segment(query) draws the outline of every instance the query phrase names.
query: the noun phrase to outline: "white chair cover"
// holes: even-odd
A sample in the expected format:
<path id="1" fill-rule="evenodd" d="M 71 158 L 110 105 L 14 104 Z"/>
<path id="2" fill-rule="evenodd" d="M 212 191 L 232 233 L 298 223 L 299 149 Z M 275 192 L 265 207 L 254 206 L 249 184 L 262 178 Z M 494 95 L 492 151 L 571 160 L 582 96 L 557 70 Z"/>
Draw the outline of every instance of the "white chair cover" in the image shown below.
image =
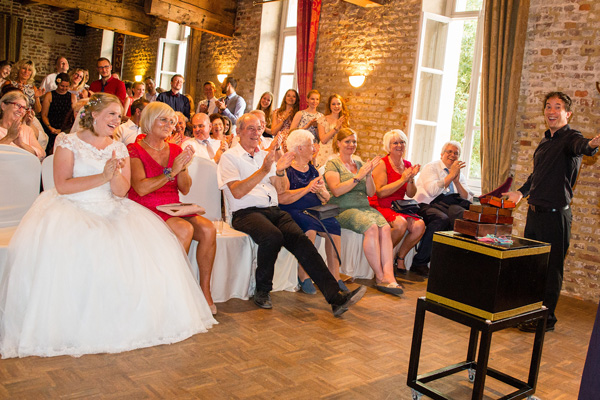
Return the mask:
<path id="1" fill-rule="evenodd" d="M 25 150 L 14 146 L 6 145 L 0 145 L 0 228 L 17 226 L 22 218 L 35 200 L 39 194 L 40 187 L 41 165 L 38 158 Z"/>
<path id="2" fill-rule="evenodd" d="M 187 195 L 180 195 L 181 202 L 188 202 L 195 203 L 205 208 L 206 212 L 204 217 L 211 220 L 216 220 L 221 219 L 221 192 L 218 188 L 217 177 L 217 165 L 213 162 L 207 159 L 195 156 L 188 168 L 188 171 L 192 179 L 192 185 L 190 191 Z"/>
<path id="3" fill-rule="evenodd" d="M 363 235 L 346 229 L 341 229 L 341 236 L 342 248 L 340 252 L 342 263 L 340 270 L 343 274 L 360 279 L 369 279 L 373 278 L 374 274 L 364 254 L 363 247 Z"/>
<path id="4" fill-rule="evenodd" d="M 54 153 L 44 159 L 42 163 L 42 182 L 44 191 L 51 189 L 55 187 L 54 183 L 53 174 L 53 163 Z"/>

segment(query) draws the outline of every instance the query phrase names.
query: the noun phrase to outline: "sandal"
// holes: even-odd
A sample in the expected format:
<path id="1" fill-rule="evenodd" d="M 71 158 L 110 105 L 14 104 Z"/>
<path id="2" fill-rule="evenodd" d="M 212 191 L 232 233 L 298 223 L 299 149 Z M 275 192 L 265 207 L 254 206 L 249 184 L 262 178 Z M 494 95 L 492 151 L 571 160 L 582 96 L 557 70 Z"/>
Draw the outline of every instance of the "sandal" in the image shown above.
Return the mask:
<path id="1" fill-rule="evenodd" d="M 395 282 L 391 282 L 393 283 L 377 283 L 375 286 L 376 289 L 384 293 L 399 296 L 404 293 L 402 287 Z"/>
<path id="2" fill-rule="evenodd" d="M 399 257 L 397 256 L 394 261 L 394 272 L 395 276 L 403 276 L 407 274 L 407 270 L 404 265 L 404 257 Z M 399 261 L 403 262 L 402 263 L 402 267 L 399 267 Z"/>

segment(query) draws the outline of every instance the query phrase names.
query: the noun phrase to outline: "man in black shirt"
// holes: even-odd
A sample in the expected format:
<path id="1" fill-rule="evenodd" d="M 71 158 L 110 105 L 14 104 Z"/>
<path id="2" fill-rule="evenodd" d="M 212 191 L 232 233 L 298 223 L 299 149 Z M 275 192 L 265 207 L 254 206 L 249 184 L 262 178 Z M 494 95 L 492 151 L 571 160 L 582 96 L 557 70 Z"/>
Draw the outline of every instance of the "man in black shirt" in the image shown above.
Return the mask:
<path id="1" fill-rule="evenodd" d="M 568 122 L 572 114 L 571 108 L 572 102 L 569 96 L 561 92 L 551 92 L 544 97 L 544 116 L 548 128 L 534 153 L 533 160 L 533 171 L 524 184 L 517 191 L 502 193 L 517 204 L 525 196 L 529 196 L 529 205 L 524 236 L 531 239 L 551 243 L 544 304 L 550 311 L 546 331 L 553 330 L 557 320 L 554 312 L 557 304 L 562 284 L 564 260 L 569 246 L 571 229 L 572 215 L 570 205 L 573 195 L 573 190 L 583 155 L 593 156 L 600 145 L 600 135 L 590 139 L 584 138 L 580 132 L 570 128 Z M 518 325 L 520 330 L 534 333 L 538 321 Z"/>

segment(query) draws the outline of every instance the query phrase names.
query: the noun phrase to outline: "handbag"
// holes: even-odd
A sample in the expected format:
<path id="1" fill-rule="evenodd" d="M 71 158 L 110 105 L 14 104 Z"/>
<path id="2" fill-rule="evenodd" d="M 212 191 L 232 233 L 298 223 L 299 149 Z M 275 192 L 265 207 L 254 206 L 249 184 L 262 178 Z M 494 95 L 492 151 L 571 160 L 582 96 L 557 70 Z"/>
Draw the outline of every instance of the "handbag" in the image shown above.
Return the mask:
<path id="1" fill-rule="evenodd" d="M 323 204 L 325 205 L 320 205 L 307 208 L 306 211 L 312 215 L 312 216 L 316 217 L 320 220 L 336 217 L 340 213 L 340 209 L 338 205 L 332 204 Z"/>
<path id="2" fill-rule="evenodd" d="M 197 214 L 200 215 L 205 214 L 205 209 L 197 204 L 189 203 L 172 203 L 170 204 L 160 205 L 156 207 L 156 209 L 165 213 L 172 216 L 181 216 Z"/>
<path id="3" fill-rule="evenodd" d="M 409 199 L 411 200 L 396 200 L 392 202 L 391 207 L 393 211 L 404 214 L 421 218 L 418 214 L 420 210 L 419 204 L 415 200 Z"/>

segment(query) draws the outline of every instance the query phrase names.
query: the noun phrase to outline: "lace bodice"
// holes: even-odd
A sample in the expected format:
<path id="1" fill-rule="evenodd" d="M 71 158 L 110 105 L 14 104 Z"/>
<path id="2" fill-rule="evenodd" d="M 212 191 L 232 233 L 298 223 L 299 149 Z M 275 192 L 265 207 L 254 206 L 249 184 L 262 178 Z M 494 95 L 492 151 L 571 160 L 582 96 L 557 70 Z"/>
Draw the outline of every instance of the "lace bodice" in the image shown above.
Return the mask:
<path id="1" fill-rule="evenodd" d="M 114 150 L 117 158 L 125 158 L 129 156 L 126 146 L 120 142 L 114 142 L 102 150 L 96 148 L 90 144 L 80 139 L 76 133 L 70 134 L 61 133 L 56 140 L 56 145 L 72 151 L 74 155 L 73 177 L 77 177 L 88 176 L 98 174 L 103 172 L 106 162 L 111 158 Z M 72 194 L 64 195 L 74 200 L 87 201 L 101 201 L 113 198 L 112 192 L 110 188 L 110 181 L 104 184 L 89 190 Z"/>

